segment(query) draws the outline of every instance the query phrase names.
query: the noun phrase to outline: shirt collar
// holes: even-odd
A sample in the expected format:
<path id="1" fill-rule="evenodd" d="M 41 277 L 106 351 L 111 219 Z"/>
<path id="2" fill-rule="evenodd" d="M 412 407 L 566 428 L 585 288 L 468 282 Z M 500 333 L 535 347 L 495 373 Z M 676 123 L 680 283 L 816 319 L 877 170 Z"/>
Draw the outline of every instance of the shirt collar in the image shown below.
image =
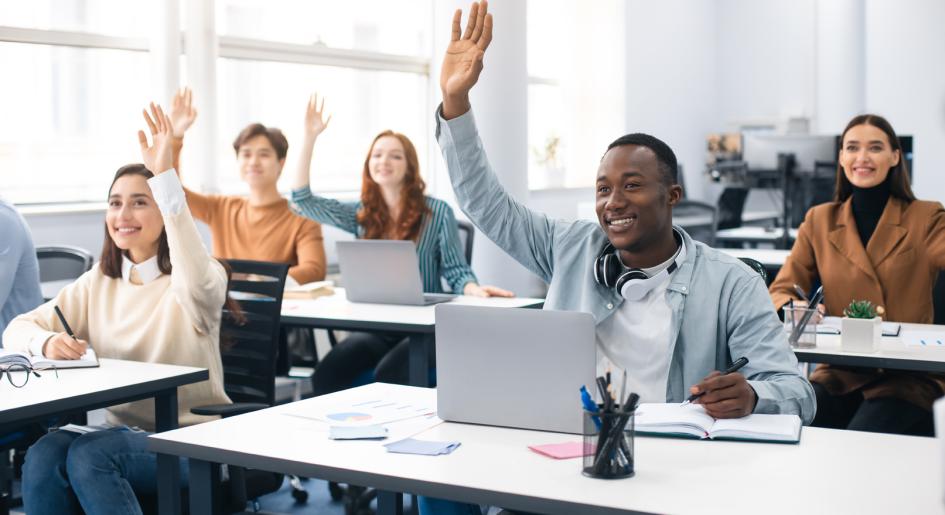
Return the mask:
<path id="1" fill-rule="evenodd" d="M 156 255 L 140 263 L 136 264 L 127 257 L 123 255 L 122 260 L 122 279 L 129 282 L 132 269 L 136 270 L 138 277 L 142 284 L 146 284 L 158 278 L 163 275 L 158 265 L 158 256 Z"/>

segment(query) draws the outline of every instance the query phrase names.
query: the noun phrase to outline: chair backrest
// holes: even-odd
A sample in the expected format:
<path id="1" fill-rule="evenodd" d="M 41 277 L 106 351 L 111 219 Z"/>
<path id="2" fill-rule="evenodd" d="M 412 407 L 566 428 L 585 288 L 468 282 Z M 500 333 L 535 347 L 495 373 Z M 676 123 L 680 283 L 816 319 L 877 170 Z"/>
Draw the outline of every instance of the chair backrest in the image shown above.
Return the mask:
<path id="1" fill-rule="evenodd" d="M 714 246 L 716 237 L 718 216 L 716 207 L 708 203 L 694 200 L 681 199 L 673 209 L 674 223 L 680 226 L 695 240 L 700 241 L 710 246 Z"/>
<path id="2" fill-rule="evenodd" d="M 473 242 L 475 234 L 475 229 L 472 223 L 458 219 L 457 221 L 461 244 L 463 245 L 464 253 L 467 263 L 471 265 L 473 246 Z"/>
<path id="3" fill-rule="evenodd" d="M 717 229 L 728 229 L 742 226 L 742 216 L 746 200 L 749 192 L 748 188 L 742 187 L 726 187 L 717 200 L 718 218 Z"/>
<path id="4" fill-rule="evenodd" d="M 939 273 L 937 281 L 933 288 L 933 300 L 934 320 L 934 324 L 941 325 L 945 324 L 945 274 Z"/>
<path id="5" fill-rule="evenodd" d="M 766 267 L 760 262 L 752 258 L 744 257 L 738 258 L 761 276 L 766 285 L 770 285 L 768 278 L 769 276 Z"/>
<path id="6" fill-rule="evenodd" d="M 57 246 L 45 246 L 35 247 L 40 271 L 40 282 L 75 279 L 92 268 L 94 257 L 87 250 L 78 247 L 63 245 Z"/>
<path id="7" fill-rule="evenodd" d="M 239 325 L 224 307 L 221 327 L 222 357 L 224 372 L 224 389 L 233 402 L 251 402 L 271 405 L 275 404 L 275 386 L 276 362 L 279 339 L 281 306 L 289 264 L 241 260 L 226 260 L 232 271 L 228 294 L 239 303 L 245 322 Z"/>

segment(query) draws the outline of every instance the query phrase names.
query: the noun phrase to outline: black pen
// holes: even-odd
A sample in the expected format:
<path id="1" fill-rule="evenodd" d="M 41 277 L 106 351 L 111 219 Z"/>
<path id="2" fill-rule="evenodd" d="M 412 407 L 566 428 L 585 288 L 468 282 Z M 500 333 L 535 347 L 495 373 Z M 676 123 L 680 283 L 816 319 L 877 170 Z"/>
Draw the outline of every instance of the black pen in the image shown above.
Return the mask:
<path id="1" fill-rule="evenodd" d="M 64 328 L 66 333 L 74 340 L 78 341 L 76 337 L 61 311 L 57 305 L 53 307 Z M 91 344 L 87 343 L 88 347 L 91 348 Z"/>
<path id="2" fill-rule="evenodd" d="M 723 375 L 727 375 L 735 372 L 739 370 L 749 362 L 748 358 L 742 357 L 737 360 L 727 369 L 720 374 Z M 685 401 L 680 405 L 684 406 L 688 404 L 702 396 L 707 392 L 704 391 L 697 394 L 693 394 Z"/>

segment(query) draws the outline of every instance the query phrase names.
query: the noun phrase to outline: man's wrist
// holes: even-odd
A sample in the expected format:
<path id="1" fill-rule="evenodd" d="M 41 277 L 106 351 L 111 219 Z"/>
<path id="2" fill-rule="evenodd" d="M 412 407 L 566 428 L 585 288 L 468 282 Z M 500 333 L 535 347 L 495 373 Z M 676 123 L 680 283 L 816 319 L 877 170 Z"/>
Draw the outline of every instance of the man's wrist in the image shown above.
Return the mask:
<path id="1" fill-rule="evenodd" d="M 449 96 L 444 93 L 441 113 L 444 119 L 449 120 L 456 118 L 464 114 L 470 110 L 471 106 L 468 94 Z"/>

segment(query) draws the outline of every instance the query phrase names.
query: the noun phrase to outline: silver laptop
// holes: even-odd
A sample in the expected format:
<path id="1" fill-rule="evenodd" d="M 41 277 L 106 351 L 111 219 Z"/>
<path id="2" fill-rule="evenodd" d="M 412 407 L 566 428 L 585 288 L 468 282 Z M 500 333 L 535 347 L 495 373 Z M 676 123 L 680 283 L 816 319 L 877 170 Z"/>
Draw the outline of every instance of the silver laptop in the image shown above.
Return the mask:
<path id="1" fill-rule="evenodd" d="M 583 384 L 593 388 L 596 369 L 595 319 L 589 313 L 517 308 L 502 308 L 456 305 L 436 306 L 436 360 L 438 417 L 448 421 L 580 434 L 583 428 L 580 388 Z"/>
<path id="2" fill-rule="evenodd" d="M 424 294 L 415 244 L 411 241 L 391 240 L 353 240 L 355 241 L 337 241 L 337 249 L 339 264 L 346 295 L 349 301 L 357 302 L 412 305 L 427 305 L 452 300 L 456 295 L 444 294 Z"/>

